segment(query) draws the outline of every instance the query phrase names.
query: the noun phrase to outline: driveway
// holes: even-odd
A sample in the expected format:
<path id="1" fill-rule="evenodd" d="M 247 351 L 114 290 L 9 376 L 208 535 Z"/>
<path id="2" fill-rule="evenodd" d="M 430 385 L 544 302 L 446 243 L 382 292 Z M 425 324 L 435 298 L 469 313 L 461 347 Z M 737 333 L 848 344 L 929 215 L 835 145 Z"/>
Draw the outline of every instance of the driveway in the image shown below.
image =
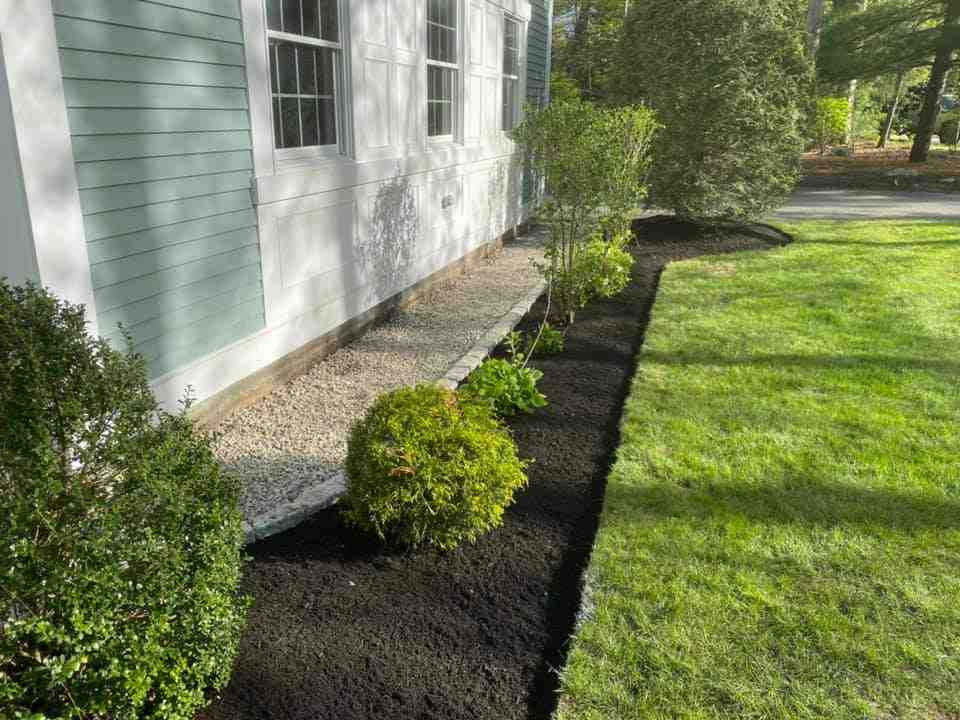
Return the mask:
<path id="1" fill-rule="evenodd" d="M 795 192 L 788 202 L 773 214 L 774 218 L 796 220 L 819 219 L 945 219 L 960 220 L 960 194 L 953 194 L 918 192 L 857 191 L 834 189 L 803 189 Z"/>

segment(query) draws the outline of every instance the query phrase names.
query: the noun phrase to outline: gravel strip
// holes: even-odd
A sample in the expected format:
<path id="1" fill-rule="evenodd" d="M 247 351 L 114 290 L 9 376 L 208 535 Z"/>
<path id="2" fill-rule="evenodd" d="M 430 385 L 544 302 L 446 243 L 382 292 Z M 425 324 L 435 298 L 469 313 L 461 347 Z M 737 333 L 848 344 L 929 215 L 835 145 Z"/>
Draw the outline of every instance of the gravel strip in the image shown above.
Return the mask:
<path id="1" fill-rule="evenodd" d="M 382 392 L 398 387 L 437 380 L 542 280 L 530 261 L 542 256 L 542 235 L 535 232 L 509 244 L 492 259 L 478 263 L 465 274 L 444 283 L 364 334 L 361 338 L 329 355 L 306 372 L 252 405 L 230 415 L 219 425 L 216 452 L 225 470 L 240 476 L 245 484 L 241 510 L 250 523 L 328 482 L 339 484 L 349 428 Z"/>

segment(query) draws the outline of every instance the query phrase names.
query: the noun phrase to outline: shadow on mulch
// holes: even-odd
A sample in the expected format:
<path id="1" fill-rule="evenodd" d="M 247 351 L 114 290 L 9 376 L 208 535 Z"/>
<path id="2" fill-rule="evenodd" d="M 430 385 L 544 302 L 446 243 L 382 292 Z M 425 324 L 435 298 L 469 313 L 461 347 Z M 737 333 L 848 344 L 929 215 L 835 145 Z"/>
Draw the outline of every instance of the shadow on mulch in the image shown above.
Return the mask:
<path id="1" fill-rule="evenodd" d="M 319 513 L 295 529 L 253 545 L 244 585 L 255 597 L 233 677 L 223 696 L 200 716 L 205 720 L 290 719 L 547 720 L 556 706 L 559 668 L 563 667 L 581 598 L 582 579 L 597 528 L 607 474 L 618 442 L 619 419 L 664 264 L 709 253 L 766 248 L 783 242 L 738 232 L 704 228 L 660 216 L 637 222 L 633 281 L 623 294 L 581 310 L 566 339 L 566 351 L 534 363 L 545 372 L 541 386 L 550 403 L 542 411 L 510 421 L 522 457 L 534 459 L 529 469 L 530 484 L 506 515 L 504 526 L 472 545 L 447 553 L 390 554 L 341 525 L 334 509 Z M 519 330 L 533 329 L 545 310 L 542 298 L 520 324 Z"/>

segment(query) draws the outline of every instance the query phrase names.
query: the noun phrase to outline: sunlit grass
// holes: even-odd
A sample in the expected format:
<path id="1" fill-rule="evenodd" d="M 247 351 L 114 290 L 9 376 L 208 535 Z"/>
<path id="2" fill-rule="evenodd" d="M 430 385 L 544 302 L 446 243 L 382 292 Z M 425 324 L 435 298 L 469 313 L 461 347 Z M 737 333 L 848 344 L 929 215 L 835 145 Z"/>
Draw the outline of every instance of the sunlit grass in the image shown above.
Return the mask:
<path id="1" fill-rule="evenodd" d="M 559 720 L 666 718 L 925 718 L 947 720 L 960 715 L 960 224 L 819 222 L 790 226 L 799 242 L 781 250 L 704 259 L 672 265 L 665 273 L 623 422 L 622 444 L 611 476 L 591 567 L 584 614 L 564 675 Z"/>

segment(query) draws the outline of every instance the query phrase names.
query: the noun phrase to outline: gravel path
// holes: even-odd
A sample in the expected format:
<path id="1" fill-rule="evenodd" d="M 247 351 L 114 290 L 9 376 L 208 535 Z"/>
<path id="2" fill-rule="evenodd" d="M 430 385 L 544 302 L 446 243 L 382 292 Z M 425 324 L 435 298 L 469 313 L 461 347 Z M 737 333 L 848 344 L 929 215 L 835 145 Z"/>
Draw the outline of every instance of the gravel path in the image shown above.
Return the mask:
<path id="1" fill-rule="evenodd" d="M 878 191 L 859 191 L 835 189 L 823 190 L 810 190 L 800 189 L 795 192 L 788 202 L 774 213 L 774 218 L 799 220 L 812 219 L 949 219 L 960 220 L 960 195 L 949 193 Z"/>
<path id="2" fill-rule="evenodd" d="M 438 380 L 491 327 L 540 279 L 530 260 L 542 256 L 540 237 L 534 232 L 507 245 L 495 258 L 481 262 L 463 275 L 445 283 L 313 366 L 310 370 L 254 404 L 229 416 L 218 426 L 217 453 L 226 471 L 238 474 L 246 485 L 241 508 L 249 520 L 299 496 L 303 491 L 331 479 L 344 461 L 349 427 L 382 392 L 401 386 Z"/>

